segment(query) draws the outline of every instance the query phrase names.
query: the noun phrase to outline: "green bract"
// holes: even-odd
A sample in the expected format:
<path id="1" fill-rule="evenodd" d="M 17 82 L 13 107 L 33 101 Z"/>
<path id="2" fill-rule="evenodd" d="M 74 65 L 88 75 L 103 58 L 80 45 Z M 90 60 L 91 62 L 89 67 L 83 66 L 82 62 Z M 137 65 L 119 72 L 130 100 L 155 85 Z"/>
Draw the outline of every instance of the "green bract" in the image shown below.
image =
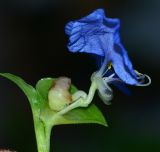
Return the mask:
<path id="1" fill-rule="evenodd" d="M 94 104 L 90 104 L 88 107 L 84 108 L 76 108 L 63 115 L 62 115 L 57 112 L 50 109 L 48 103 L 48 92 L 52 84 L 55 79 L 53 78 L 45 78 L 38 81 L 35 88 L 32 86 L 28 84 L 22 79 L 12 74 L 6 73 L 0 73 L 0 75 L 10 80 L 16 84 L 20 87 L 27 97 L 31 106 L 32 111 L 33 115 L 34 124 L 37 142 L 38 150 L 38 152 L 49 152 L 50 146 L 50 135 L 52 127 L 56 125 L 69 124 L 93 123 L 96 123 L 102 125 L 107 126 L 105 119 L 100 111 Z M 72 94 L 79 90 L 75 87 L 76 86 L 71 85 L 70 92 Z"/>

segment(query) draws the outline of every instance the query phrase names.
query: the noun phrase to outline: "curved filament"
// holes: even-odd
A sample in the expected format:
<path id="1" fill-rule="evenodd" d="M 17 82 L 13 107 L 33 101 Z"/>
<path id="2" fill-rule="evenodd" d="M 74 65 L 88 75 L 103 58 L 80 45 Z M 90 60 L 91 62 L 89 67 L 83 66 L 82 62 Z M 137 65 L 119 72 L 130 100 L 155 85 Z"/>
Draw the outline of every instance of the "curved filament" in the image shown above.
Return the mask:
<path id="1" fill-rule="evenodd" d="M 135 85 L 137 86 L 149 86 L 151 83 L 151 79 L 148 75 L 144 74 L 141 73 L 136 70 L 135 71 L 136 75 L 138 76 L 137 79 L 140 80 L 138 84 Z M 148 80 L 148 82 L 146 83 L 144 83 L 145 79 L 146 77 Z"/>

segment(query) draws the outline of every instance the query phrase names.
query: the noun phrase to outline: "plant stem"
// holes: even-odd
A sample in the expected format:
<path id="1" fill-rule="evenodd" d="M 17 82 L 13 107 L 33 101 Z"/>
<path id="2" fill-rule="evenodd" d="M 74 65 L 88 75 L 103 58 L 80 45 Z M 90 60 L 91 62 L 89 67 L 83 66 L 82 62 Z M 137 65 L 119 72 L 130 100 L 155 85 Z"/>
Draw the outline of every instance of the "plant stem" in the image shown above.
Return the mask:
<path id="1" fill-rule="evenodd" d="M 44 123 L 40 120 L 38 119 L 39 120 L 34 119 L 34 121 L 35 131 L 37 144 L 38 152 L 49 152 L 50 150 L 50 141 L 51 127 L 49 127 Z"/>

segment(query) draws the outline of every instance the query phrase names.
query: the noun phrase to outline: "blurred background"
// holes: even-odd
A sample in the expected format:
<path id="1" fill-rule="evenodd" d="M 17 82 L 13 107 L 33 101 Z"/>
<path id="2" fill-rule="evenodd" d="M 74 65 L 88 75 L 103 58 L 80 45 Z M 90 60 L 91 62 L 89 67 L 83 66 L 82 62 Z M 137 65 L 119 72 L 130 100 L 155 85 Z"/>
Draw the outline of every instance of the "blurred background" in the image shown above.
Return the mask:
<path id="1" fill-rule="evenodd" d="M 160 74 L 160 1 L 158 0 L 99 0 L 29 0 L 0 0 L 0 72 L 9 72 L 20 76 L 30 84 L 35 85 L 38 80 L 43 77 L 50 77 L 67 76 L 72 78 L 72 82 L 79 88 L 87 91 L 90 84 L 90 76 L 92 72 L 96 70 L 96 65 L 93 58 L 85 54 L 72 54 L 68 52 L 66 46 L 68 39 L 64 32 L 64 26 L 68 21 L 77 19 L 88 14 L 93 10 L 101 7 L 105 9 L 107 16 L 121 18 L 121 38 L 136 69 L 151 76 L 152 80 L 151 86 L 147 87 L 128 87 L 132 93 L 131 97 L 124 94 L 114 87 L 114 98 L 111 106 L 104 105 L 96 95 L 94 101 L 100 108 L 108 121 L 109 127 L 107 128 L 100 126 L 91 124 L 85 125 L 74 125 L 56 126 L 52 134 L 51 145 L 55 152 L 87 152 L 91 151 L 96 152 L 152 152 L 160 152 L 160 95 L 159 88 L 160 82 L 159 80 Z M 8 80 L 1 78 L 0 83 L 0 148 L 7 148 L 21 152 L 36 152 L 36 145 L 31 111 L 27 99 L 20 89 Z"/>

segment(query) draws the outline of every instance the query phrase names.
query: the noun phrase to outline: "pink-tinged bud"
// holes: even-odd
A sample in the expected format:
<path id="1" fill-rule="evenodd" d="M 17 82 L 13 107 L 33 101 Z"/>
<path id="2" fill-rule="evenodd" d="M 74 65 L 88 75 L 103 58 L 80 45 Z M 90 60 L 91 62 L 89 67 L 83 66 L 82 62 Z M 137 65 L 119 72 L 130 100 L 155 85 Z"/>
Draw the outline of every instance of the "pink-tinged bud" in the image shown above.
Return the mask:
<path id="1" fill-rule="evenodd" d="M 69 91 L 71 84 L 71 79 L 70 79 L 66 77 L 61 77 L 57 78 L 54 82 L 53 85 L 49 91 L 48 96 L 49 106 L 52 110 L 57 111 L 59 111 L 63 109 L 68 105 L 71 103 L 72 103 L 72 96 Z"/>

